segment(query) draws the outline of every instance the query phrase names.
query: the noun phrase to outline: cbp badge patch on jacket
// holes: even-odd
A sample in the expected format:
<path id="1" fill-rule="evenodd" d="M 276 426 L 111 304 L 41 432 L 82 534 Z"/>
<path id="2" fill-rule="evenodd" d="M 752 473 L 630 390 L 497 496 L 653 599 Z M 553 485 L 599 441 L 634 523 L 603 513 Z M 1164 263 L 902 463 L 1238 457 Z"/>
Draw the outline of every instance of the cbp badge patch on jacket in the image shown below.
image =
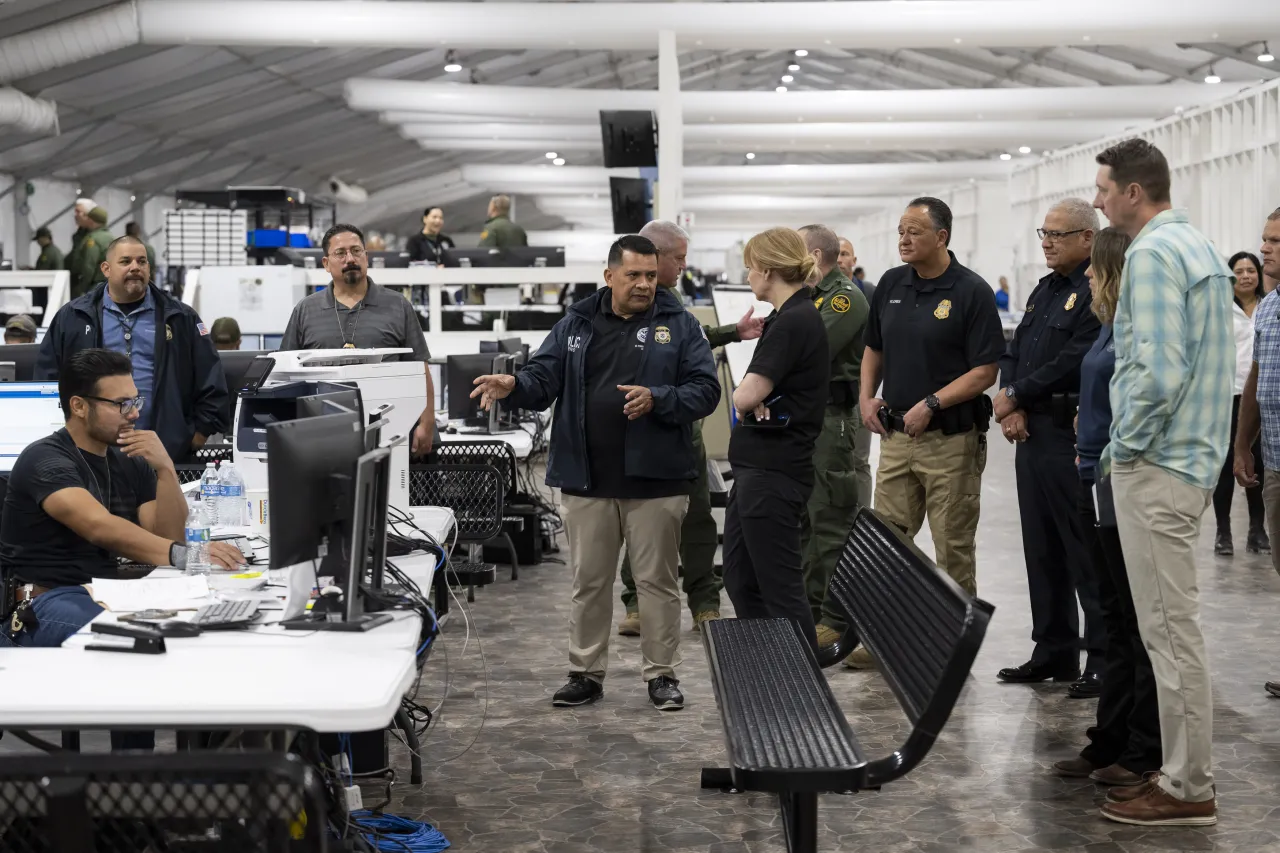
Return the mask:
<path id="1" fill-rule="evenodd" d="M 665 326 L 657 326 L 655 329 L 655 341 L 659 344 L 669 344 L 671 340 L 671 334 L 669 328 Z"/>
<path id="2" fill-rule="evenodd" d="M 933 313 L 936 318 L 941 320 L 949 317 L 952 304 L 950 300 L 942 299 Z"/>
<path id="3" fill-rule="evenodd" d="M 851 308 L 851 302 L 848 296 L 841 294 L 837 294 L 831 298 L 831 309 L 837 313 L 845 313 Z"/>

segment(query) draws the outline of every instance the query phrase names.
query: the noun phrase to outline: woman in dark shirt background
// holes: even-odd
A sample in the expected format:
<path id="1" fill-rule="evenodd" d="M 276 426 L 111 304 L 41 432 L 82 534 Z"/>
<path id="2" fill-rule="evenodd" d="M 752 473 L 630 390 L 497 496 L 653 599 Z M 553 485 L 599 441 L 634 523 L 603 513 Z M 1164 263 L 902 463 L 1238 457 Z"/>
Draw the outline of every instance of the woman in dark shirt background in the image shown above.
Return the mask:
<path id="1" fill-rule="evenodd" d="M 732 395 L 741 422 L 732 431 L 728 452 L 735 482 L 729 498 L 724 529 L 724 584 L 739 618 L 793 618 L 811 647 L 817 652 L 815 625 L 805 589 L 800 547 L 802 518 L 813 487 L 813 455 L 827 403 L 830 360 L 826 330 L 808 285 L 816 270 L 801 234 L 789 228 L 774 228 L 754 236 L 745 246 L 743 259 L 754 296 L 773 305 L 745 376 Z"/>
<path id="2" fill-rule="evenodd" d="M 1124 257 L 1131 238 L 1112 226 L 1097 234 L 1087 274 L 1093 295 L 1092 308 L 1103 326 L 1082 364 L 1077 433 L 1078 466 L 1083 486 L 1080 513 L 1085 531 L 1092 534 L 1090 545 L 1093 569 L 1099 583 L 1100 602 L 1107 635 L 1107 647 L 1095 726 L 1087 730 L 1090 743 L 1076 758 L 1056 762 L 1053 769 L 1060 776 L 1088 778 L 1107 785 L 1137 785 L 1146 772 L 1158 771 L 1162 763 L 1161 738 L 1153 672 L 1141 638 L 1114 514 L 1104 510 L 1109 503 L 1109 480 L 1101 475 L 1099 460 L 1108 443 L 1112 417 L 1109 387 L 1116 366 L 1112 323 L 1119 294 Z M 1095 510 L 1098 481 L 1102 481 L 1101 512 Z"/>
<path id="3" fill-rule="evenodd" d="M 444 217 L 442 207 L 432 206 L 423 211 L 423 227 L 421 233 L 413 235 L 407 242 L 406 248 L 410 255 L 410 262 L 426 261 L 439 266 L 443 265 L 443 250 L 455 248 L 454 242 L 442 232 Z"/>

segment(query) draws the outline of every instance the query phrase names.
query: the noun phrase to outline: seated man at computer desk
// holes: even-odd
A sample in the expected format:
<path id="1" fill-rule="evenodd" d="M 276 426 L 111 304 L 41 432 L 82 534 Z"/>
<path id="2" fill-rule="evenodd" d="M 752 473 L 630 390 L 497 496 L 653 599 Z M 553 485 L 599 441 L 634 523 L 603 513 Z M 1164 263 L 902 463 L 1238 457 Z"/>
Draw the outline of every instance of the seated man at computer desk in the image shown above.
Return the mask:
<path id="1" fill-rule="evenodd" d="M 354 226 L 340 223 L 331 227 L 322 238 L 323 265 L 332 277 L 332 286 L 316 292 L 298 302 L 288 322 L 279 349 L 283 351 L 325 349 L 411 348 L 414 352 L 405 359 L 424 363 L 427 404 L 414 430 L 410 450 L 415 457 L 431 452 L 435 429 L 434 389 L 428 362 L 430 355 L 416 311 L 406 298 L 395 292 L 379 286 L 368 276 L 368 261 L 363 232 Z"/>
<path id="2" fill-rule="evenodd" d="M 7 579 L 17 583 L 18 613 L 3 623 L 0 645 L 57 647 L 102 611 L 85 587 L 94 577 L 113 577 L 117 554 L 138 563 L 186 567 L 185 526 L 187 507 L 170 457 L 154 432 L 134 428 L 144 401 L 138 395 L 127 356 L 103 348 L 78 351 L 63 365 L 59 382 L 60 403 L 66 419 L 66 427 L 26 447 L 13 466 L 0 519 L 0 563 Z M 212 542 L 212 563 L 231 570 L 244 562 L 240 551 L 230 542 Z"/>

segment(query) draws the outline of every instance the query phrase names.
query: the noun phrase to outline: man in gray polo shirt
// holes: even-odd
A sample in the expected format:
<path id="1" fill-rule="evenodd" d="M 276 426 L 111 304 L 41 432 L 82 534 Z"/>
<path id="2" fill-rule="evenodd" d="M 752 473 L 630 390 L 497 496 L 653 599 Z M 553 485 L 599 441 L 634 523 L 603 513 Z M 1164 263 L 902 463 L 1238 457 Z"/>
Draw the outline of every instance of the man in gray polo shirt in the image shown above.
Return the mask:
<path id="1" fill-rule="evenodd" d="M 353 225 L 335 224 L 322 237 L 323 265 L 332 277 L 332 286 L 306 297 L 296 305 L 283 336 L 279 350 L 398 348 L 410 347 L 414 353 L 404 359 L 424 362 L 427 404 L 412 436 L 411 451 L 416 457 L 430 452 L 435 428 L 434 390 L 428 362 L 429 351 L 415 311 L 409 301 L 399 294 L 375 284 L 367 275 L 368 263 L 363 233 Z"/>

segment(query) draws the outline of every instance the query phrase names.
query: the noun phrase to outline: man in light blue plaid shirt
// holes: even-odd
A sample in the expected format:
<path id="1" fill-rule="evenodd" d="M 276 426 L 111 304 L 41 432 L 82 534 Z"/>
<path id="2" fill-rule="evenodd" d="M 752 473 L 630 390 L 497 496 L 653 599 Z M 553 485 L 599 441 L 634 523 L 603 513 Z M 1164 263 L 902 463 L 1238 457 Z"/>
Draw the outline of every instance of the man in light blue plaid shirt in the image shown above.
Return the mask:
<path id="1" fill-rule="evenodd" d="M 1162 771 L 1139 785 L 1115 791 L 1102 808 L 1104 818 L 1139 825 L 1210 825 L 1218 822 L 1211 764 L 1212 700 L 1207 655 L 1199 621 L 1198 588 L 1194 552 L 1203 516 L 1229 447 L 1235 355 L 1232 313 L 1233 277 L 1211 242 L 1190 225 L 1185 212 L 1171 209 L 1170 173 L 1164 154 L 1145 141 L 1133 138 L 1099 154 L 1096 204 L 1113 224 L 1135 238 L 1127 253 L 1114 323 L 1116 368 L 1110 389 L 1113 418 L 1109 445 L 1101 464 L 1110 466 L 1116 516 L 1141 636 L 1151 659 L 1159 707 L 1163 755 Z"/>

